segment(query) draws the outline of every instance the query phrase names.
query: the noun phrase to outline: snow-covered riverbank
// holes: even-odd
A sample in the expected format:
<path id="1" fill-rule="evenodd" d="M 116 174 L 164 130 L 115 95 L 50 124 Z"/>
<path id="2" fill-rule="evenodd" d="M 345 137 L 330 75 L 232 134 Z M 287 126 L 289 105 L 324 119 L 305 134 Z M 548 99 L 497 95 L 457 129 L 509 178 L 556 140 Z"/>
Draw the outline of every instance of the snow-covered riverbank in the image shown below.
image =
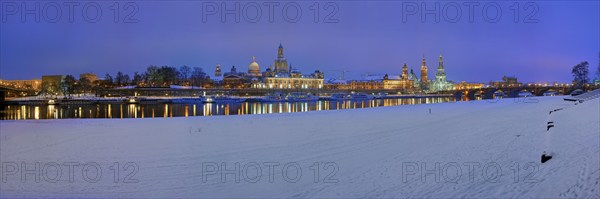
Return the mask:
<path id="1" fill-rule="evenodd" d="M 528 197 L 545 198 L 600 197 L 600 106 L 599 98 L 577 105 L 563 101 L 561 97 L 540 97 L 527 100 L 504 99 L 497 102 L 481 101 L 416 105 L 362 109 L 259 115 L 148 119 L 106 119 L 18 121 L 0 121 L 0 159 L 2 166 L 0 197 L 273 197 L 441 197 L 445 198 L 468 197 Z M 540 165 L 540 155 L 544 149 L 554 153 L 554 159 Z M 546 130 L 549 119 L 556 125 L 549 134 Z M 549 110 L 566 107 L 550 115 Z"/>

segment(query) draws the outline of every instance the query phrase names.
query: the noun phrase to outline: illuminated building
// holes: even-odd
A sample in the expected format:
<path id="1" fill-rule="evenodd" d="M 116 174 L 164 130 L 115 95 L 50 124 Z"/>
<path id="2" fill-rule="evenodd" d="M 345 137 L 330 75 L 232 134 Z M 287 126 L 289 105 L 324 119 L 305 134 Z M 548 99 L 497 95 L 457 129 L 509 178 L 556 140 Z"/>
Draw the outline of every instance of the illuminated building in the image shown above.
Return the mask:
<path id="1" fill-rule="evenodd" d="M 256 61 L 256 57 L 254 55 L 252 58 L 252 62 L 249 64 L 248 69 L 248 75 L 252 77 L 261 77 L 262 75 L 260 71 L 260 69 L 259 65 Z"/>
<path id="2" fill-rule="evenodd" d="M 276 74 L 288 74 L 290 71 L 288 67 L 288 64 L 286 59 L 285 59 L 283 51 L 284 51 L 282 44 L 280 44 L 278 48 L 277 60 L 276 58 L 273 65 L 274 67 L 273 72 Z"/>
<path id="3" fill-rule="evenodd" d="M 266 69 L 262 74 L 260 71 L 260 67 L 255 56 L 252 57 L 252 61 L 248 66 L 247 73 L 242 72 L 238 72 L 234 65 L 229 73 L 223 73 L 223 88 L 253 88 L 276 89 L 318 89 L 323 88 L 324 82 L 324 74 L 318 70 L 310 74 L 302 74 L 297 68 L 293 68 L 289 65 L 284 55 L 283 45 L 279 44 L 277 57 L 271 66 Z M 218 77 L 221 73 L 220 65 L 217 65 L 215 72 L 215 76 Z"/>
<path id="4" fill-rule="evenodd" d="M 461 90 L 478 89 L 483 88 L 484 84 L 482 83 L 468 83 L 465 81 L 461 81 L 461 83 L 455 84 L 454 85 L 454 90 Z"/>
<path id="5" fill-rule="evenodd" d="M 413 87 L 415 88 L 419 88 L 421 84 L 419 79 L 417 77 L 412 68 L 411 68 L 409 76 L 409 80 L 412 80 L 413 82 Z"/>
<path id="6" fill-rule="evenodd" d="M 436 77 L 435 81 L 431 82 L 430 85 L 429 89 L 434 92 L 451 90 L 453 88 L 453 84 L 452 83 L 447 81 L 444 67 L 443 62 L 443 58 L 441 54 L 440 54 L 438 67 L 437 70 Z"/>
<path id="7" fill-rule="evenodd" d="M 317 78 L 295 77 L 265 77 L 264 82 L 265 86 L 270 89 L 318 89 L 323 87 L 324 81 L 323 79 Z"/>
<path id="8" fill-rule="evenodd" d="M 222 75 L 221 69 L 221 65 L 219 64 L 217 64 L 215 70 L 214 76 L 217 77 L 221 77 Z"/>
<path id="9" fill-rule="evenodd" d="M 425 56 L 423 54 L 421 69 L 420 68 L 421 74 L 421 78 L 420 80 L 423 85 L 427 85 L 428 83 L 428 69 L 427 69 Z"/>
<path id="10" fill-rule="evenodd" d="M 503 76 L 501 81 L 491 82 L 489 84 L 496 88 L 517 87 L 521 87 L 523 84 L 518 82 L 517 78 L 515 77 L 513 77 Z"/>
<path id="11" fill-rule="evenodd" d="M 45 75 L 47 76 L 42 76 L 42 93 L 53 95 L 62 95 L 61 84 L 64 80 L 65 76 L 63 75 Z"/>
<path id="12" fill-rule="evenodd" d="M 321 71 L 317 70 L 311 74 L 307 75 L 303 75 L 296 69 L 292 69 L 291 64 L 288 68 L 288 63 L 283 53 L 284 51 L 283 47 L 280 43 L 278 50 L 277 58 L 274 62 L 272 66 L 267 69 L 263 76 L 263 83 L 265 88 L 272 89 L 318 89 L 323 88 L 324 82 L 324 75 Z"/>
<path id="13" fill-rule="evenodd" d="M 82 75 L 81 73 L 79 78 L 81 79 L 85 78 L 89 80 L 90 83 L 92 83 L 98 80 L 98 78 L 96 74 L 90 73 L 83 73 Z"/>
<path id="14" fill-rule="evenodd" d="M 224 74 L 223 77 L 223 84 L 224 88 L 245 88 L 248 81 L 245 81 L 248 79 L 244 77 L 247 75 L 244 73 L 238 73 L 236 67 L 232 65 L 230 72 Z"/>
<path id="15" fill-rule="evenodd" d="M 412 90 L 414 86 L 414 80 L 409 79 L 408 67 L 405 63 L 402 68 L 402 72 L 400 77 L 398 78 L 390 77 L 386 74 L 383 79 L 383 88 L 386 89 L 399 89 Z"/>
<path id="16" fill-rule="evenodd" d="M 40 91 L 42 86 L 42 80 L 38 79 L 33 79 L 31 80 L 0 80 L 0 85 L 7 87 L 15 88 L 18 89 L 27 90 Z"/>
<path id="17" fill-rule="evenodd" d="M 370 80 L 364 80 L 362 81 L 350 81 L 350 89 L 357 90 L 380 90 L 384 89 L 384 85 L 382 81 Z"/>

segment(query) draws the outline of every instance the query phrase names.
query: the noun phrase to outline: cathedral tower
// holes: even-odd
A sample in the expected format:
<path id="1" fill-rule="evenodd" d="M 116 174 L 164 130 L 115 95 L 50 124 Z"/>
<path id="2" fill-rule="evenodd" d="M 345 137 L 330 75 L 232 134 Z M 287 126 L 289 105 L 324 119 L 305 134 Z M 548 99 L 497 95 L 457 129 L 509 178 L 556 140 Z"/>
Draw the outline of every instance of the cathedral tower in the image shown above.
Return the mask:
<path id="1" fill-rule="evenodd" d="M 284 51 L 283 47 L 280 43 L 278 50 L 277 58 L 274 62 L 274 72 L 277 74 L 285 74 L 289 75 L 290 71 L 289 72 L 288 64 L 285 58 L 284 57 L 283 51 Z"/>
<path id="2" fill-rule="evenodd" d="M 420 68 L 421 72 L 421 82 L 425 84 L 428 83 L 428 70 L 426 64 L 426 60 L 423 54 L 421 69 Z"/>
<path id="3" fill-rule="evenodd" d="M 436 80 L 439 82 L 446 82 L 446 75 L 444 69 L 443 62 L 443 58 L 441 54 L 440 53 L 438 68 L 437 67 Z"/>
<path id="4" fill-rule="evenodd" d="M 408 66 L 405 64 L 407 63 L 405 63 L 402 68 L 402 72 L 401 77 L 402 80 L 408 80 L 409 78 L 408 70 Z"/>

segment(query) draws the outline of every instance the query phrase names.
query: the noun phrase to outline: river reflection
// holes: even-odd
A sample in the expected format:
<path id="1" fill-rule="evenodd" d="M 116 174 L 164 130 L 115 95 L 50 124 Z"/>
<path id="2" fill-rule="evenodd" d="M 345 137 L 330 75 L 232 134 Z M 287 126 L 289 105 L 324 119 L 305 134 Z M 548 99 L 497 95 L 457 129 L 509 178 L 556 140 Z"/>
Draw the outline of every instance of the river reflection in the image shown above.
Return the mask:
<path id="1" fill-rule="evenodd" d="M 78 118 L 145 118 L 168 117 L 213 116 L 211 115 L 237 115 L 300 112 L 330 110 L 364 108 L 418 104 L 438 103 L 445 102 L 452 102 L 456 100 L 452 97 L 429 97 L 425 98 L 414 98 L 382 99 L 350 101 L 326 101 L 304 102 L 277 102 L 267 103 L 261 102 L 225 103 L 171 104 L 128 104 L 124 103 L 120 104 L 71 105 L 3 105 L 1 112 L 1 120 L 55 119 Z"/>

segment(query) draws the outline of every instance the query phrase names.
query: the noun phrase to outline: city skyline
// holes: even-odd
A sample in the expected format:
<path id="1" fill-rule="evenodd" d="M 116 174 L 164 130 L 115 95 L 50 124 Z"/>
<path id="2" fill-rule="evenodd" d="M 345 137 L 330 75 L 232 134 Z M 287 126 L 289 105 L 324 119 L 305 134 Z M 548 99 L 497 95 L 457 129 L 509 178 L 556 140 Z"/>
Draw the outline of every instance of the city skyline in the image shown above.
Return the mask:
<path id="1" fill-rule="evenodd" d="M 140 11 L 136 16 L 139 21 L 135 23 L 115 23 L 111 20 L 107 5 L 103 4 L 106 18 L 96 23 L 62 21 L 55 23 L 39 22 L 21 22 L 18 17 L 8 16 L 2 23 L 0 42 L 1 71 L 0 79 L 32 79 L 47 74 L 76 74 L 92 72 L 102 76 L 106 73 L 115 74 L 118 70 L 128 74 L 143 71 L 149 65 L 168 65 L 177 67 L 184 65 L 201 67 L 210 75 L 216 64 L 221 64 L 224 69 L 234 66 L 245 69 L 255 55 L 262 72 L 275 58 L 274 50 L 280 42 L 286 47 L 286 56 L 292 65 L 304 71 L 319 69 L 325 73 L 327 79 L 340 77 L 340 70 L 347 70 L 346 79 L 361 79 L 364 74 L 400 74 L 403 63 L 418 72 L 423 54 L 428 62 L 430 78 L 436 73 L 430 69 L 436 66 L 435 60 L 440 53 L 444 55 L 449 81 L 486 82 L 500 79 L 504 75 L 517 77 L 524 82 L 569 82 L 573 79 L 570 73 L 571 67 L 583 61 L 589 61 L 592 70 L 598 65 L 599 41 L 599 17 L 598 2 L 578 1 L 573 3 L 565 2 L 535 2 L 539 7 L 536 23 L 516 23 L 512 21 L 509 3 L 501 3 L 504 18 L 497 23 L 488 23 L 476 15 L 474 23 L 463 20 L 456 23 L 427 21 L 423 22 L 414 16 L 404 23 L 397 12 L 401 5 L 394 2 L 335 2 L 339 8 L 338 23 L 313 23 L 307 3 L 299 3 L 305 10 L 304 19 L 296 23 L 286 22 L 276 16 L 274 24 L 263 20 L 257 23 L 239 22 L 223 22 L 211 16 L 204 22 L 201 14 L 197 12 L 203 6 L 198 2 L 178 2 L 176 7 L 163 7 L 161 2 L 136 2 Z"/>

